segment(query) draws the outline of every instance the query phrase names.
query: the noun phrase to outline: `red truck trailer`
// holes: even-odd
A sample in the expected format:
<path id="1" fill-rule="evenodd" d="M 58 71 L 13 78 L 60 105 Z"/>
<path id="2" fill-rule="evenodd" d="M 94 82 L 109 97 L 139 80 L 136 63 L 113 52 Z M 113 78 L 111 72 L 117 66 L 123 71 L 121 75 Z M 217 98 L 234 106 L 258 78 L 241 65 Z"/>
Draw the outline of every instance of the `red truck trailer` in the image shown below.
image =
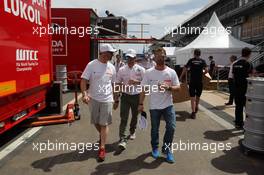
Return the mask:
<path id="1" fill-rule="evenodd" d="M 92 9 L 60 8 L 52 8 L 51 12 L 52 16 L 52 25 L 55 30 L 52 38 L 53 60 L 53 70 L 60 76 L 58 72 L 58 66 L 64 66 L 63 71 L 68 71 L 68 78 L 67 80 L 69 85 L 73 85 L 73 74 L 69 74 L 72 72 L 79 72 L 78 78 L 80 78 L 81 73 L 85 68 L 89 61 L 96 58 L 98 54 L 98 43 L 90 39 L 95 36 L 100 32 L 97 28 L 97 21 L 98 17 L 96 13 Z"/>
<path id="2" fill-rule="evenodd" d="M 51 37 L 48 33 L 39 35 L 40 28 L 44 29 L 49 27 L 51 18 L 50 11 L 50 0 L 34 0 L 30 1 L 26 0 L 2 0 L 0 3 L 0 57 L 1 61 L 0 66 L 0 134 L 11 128 L 22 121 L 38 112 L 46 107 L 45 98 L 46 100 L 46 94 L 51 84 L 53 76 L 52 71 L 51 46 Z"/>

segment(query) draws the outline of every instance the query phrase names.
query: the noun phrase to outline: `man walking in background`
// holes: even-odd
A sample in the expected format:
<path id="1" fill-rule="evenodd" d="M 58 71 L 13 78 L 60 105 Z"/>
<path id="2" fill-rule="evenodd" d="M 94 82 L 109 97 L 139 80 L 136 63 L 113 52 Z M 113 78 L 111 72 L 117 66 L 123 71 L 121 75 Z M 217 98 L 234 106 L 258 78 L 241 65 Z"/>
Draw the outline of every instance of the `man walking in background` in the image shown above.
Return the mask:
<path id="1" fill-rule="evenodd" d="M 115 51 L 116 51 L 111 45 L 107 44 L 101 44 L 100 47 L 100 54 L 99 58 L 92 61 L 87 65 L 81 77 L 81 85 L 82 99 L 84 103 L 89 104 L 91 115 L 91 123 L 94 124 L 100 136 L 99 146 L 98 161 L 105 161 L 105 146 L 109 130 L 109 126 L 112 122 L 113 93 L 112 85 L 116 76 L 115 67 L 109 62 L 112 58 Z M 89 83 L 89 88 L 87 93 L 87 83 Z"/>
<path id="2" fill-rule="evenodd" d="M 209 69 L 209 73 L 212 78 L 214 77 L 215 68 L 216 66 L 215 62 L 213 58 L 213 56 L 209 56 L 209 58 L 208 58 L 210 62 Z"/>
<path id="3" fill-rule="evenodd" d="M 249 59 L 251 55 L 251 50 L 248 48 L 243 48 L 242 51 L 242 58 L 241 58 L 236 62 L 235 62 L 233 66 L 234 82 L 235 102 L 236 106 L 235 111 L 235 127 L 238 129 L 242 129 L 244 124 L 243 114 L 243 110 L 246 103 L 246 98 L 247 86 L 248 84 L 247 79 L 252 72 L 253 74 L 253 68 L 252 64 L 248 62 Z"/>
<path id="4" fill-rule="evenodd" d="M 237 58 L 235 55 L 232 55 L 230 58 L 231 65 L 230 66 L 228 77 L 229 95 L 230 93 L 229 97 L 229 101 L 226 103 L 224 104 L 227 105 L 233 105 L 234 95 L 234 87 L 233 72 L 233 64 L 236 62 Z"/>
<path id="5" fill-rule="evenodd" d="M 136 129 L 138 117 L 138 110 L 139 96 L 140 92 L 137 91 L 137 86 L 140 86 L 141 81 L 142 81 L 145 70 L 144 68 L 136 64 L 135 59 L 136 61 L 136 51 L 132 49 L 129 49 L 126 54 L 127 60 L 128 60 L 127 65 L 121 67 L 117 75 L 117 79 L 116 83 L 120 86 L 121 86 L 123 90 L 121 98 L 121 103 L 120 114 L 121 120 L 119 130 L 120 141 L 119 142 L 119 146 L 122 150 L 126 149 L 127 142 L 127 138 L 126 131 L 129 115 L 130 109 L 131 109 L 132 116 L 130 124 L 130 133 L 129 138 L 133 141 L 136 137 Z M 119 101 L 114 102 L 118 104 Z M 117 105 L 115 105 L 115 108 L 117 108 Z"/>
<path id="6" fill-rule="evenodd" d="M 116 54 L 116 60 L 114 64 L 117 74 L 119 70 L 119 69 L 125 65 L 125 64 L 122 59 L 120 54 Z"/>
<path id="7" fill-rule="evenodd" d="M 177 74 L 174 70 L 170 68 L 165 65 L 166 52 L 163 48 L 159 48 L 154 51 L 154 58 L 156 62 L 156 66 L 147 70 L 142 81 L 141 85 L 149 88 L 149 92 L 150 94 L 149 98 L 149 102 L 151 122 L 151 135 L 152 155 L 155 159 L 159 157 L 160 154 L 158 149 L 159 145 L 159 129 L 162 115 L 166 123 L 166 129 L 163 141 L 162 153 L 166 154 L 166 160 L 170 163 L 174 163 L 174 157 L 171 151 L 172 142 L 173 142 L 174 133 L 176 126 L 176 119 L 175 110 L 173 105 L 172 92 L 180 89 L 180 85 Z M 139 112 L 144 110 L 143 103 L 144 105 L 145 93 L 147 91 L 143 91 L 140 96 L 140 103 L 138 108 Z"/>
<path id="8" fill-rule="evenodd" d="M 180 77 L 180 80 L 183 80 L 183 78 L 187 73 L 187 71 L 191 71 L 190 72 L 189 91 L 191 99 L 191 105 L 192 111 L 191 116 L 194 120 L 196 118 L 196 114 L 198 111 L 199 103 L 203 88 L 203 74 L 209 73 L 208 72 L 207 66 L 205 60 L 201 59 L 200 57 L 201 53 L 200 49 L 195 49 L 194 52 L 194 58 L 190 59 L 185 66 L 182 73 Z"/>

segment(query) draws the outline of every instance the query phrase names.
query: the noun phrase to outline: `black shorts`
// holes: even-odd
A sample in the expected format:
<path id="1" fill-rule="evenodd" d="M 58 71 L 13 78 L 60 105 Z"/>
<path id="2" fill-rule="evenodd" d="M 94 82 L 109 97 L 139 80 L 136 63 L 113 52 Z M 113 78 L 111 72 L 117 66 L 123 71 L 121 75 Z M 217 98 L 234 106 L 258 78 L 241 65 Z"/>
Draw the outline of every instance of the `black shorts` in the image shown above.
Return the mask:
<path id="1" fill-rule="evenodd" d="M 200 83 L 190 83 L 189 86 L 189 91 L 190 97 L 196 97 L 194 96 L 200 97 L 202 93 L 203 87 L 203 83 L 201 82 L 202 83 L 198 82 Z"/>

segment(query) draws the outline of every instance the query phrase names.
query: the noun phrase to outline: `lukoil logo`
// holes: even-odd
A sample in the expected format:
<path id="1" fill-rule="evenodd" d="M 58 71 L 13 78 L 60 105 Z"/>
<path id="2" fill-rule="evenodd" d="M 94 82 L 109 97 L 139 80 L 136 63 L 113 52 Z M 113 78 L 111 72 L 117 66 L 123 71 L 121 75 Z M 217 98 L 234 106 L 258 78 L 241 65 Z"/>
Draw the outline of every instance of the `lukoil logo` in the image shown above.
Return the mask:
<path id="1" fill-rule="evenodd" d="M 34 50 L 29 50 L 17 49 L 16 52 L 16 61 L 38 61 L 38 51 Z"/>
<path id="2" fill-rule="evenodd" d="M 46 0 L 32 0 L 30 5 L 29 2 L 30 4 L 29 0 L 27 3 L 21 0 L 4 0 L 4 11 L 22 19 L 23 19 L 32 23 L 38 24 L 38 25 L 42 26 L 41 15 L 41 13 L 39 9 L 36 8 L 43 7 L 46 11 L 46 7 L 47 5 Z"/>

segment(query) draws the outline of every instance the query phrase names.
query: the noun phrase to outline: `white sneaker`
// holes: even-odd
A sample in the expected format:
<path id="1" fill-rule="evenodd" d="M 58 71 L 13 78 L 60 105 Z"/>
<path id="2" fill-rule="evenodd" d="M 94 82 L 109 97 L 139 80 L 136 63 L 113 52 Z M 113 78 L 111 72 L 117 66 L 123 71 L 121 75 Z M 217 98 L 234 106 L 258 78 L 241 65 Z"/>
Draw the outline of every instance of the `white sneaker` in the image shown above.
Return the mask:
<path id="1" fill-rule="evenodd" d="M 118 145 L 118 146 L 121 150 L 125 150 L 126 148 L 126 144 L 127 144 L 125 140 L 121 140 Z"/>
<path id="2" fill-rule="evenodd" d="M 134 133 L 132 134 L 130 134 L 129 139 L 131 140 L 135 140 L 136 138 L 136 134 Z"/>

